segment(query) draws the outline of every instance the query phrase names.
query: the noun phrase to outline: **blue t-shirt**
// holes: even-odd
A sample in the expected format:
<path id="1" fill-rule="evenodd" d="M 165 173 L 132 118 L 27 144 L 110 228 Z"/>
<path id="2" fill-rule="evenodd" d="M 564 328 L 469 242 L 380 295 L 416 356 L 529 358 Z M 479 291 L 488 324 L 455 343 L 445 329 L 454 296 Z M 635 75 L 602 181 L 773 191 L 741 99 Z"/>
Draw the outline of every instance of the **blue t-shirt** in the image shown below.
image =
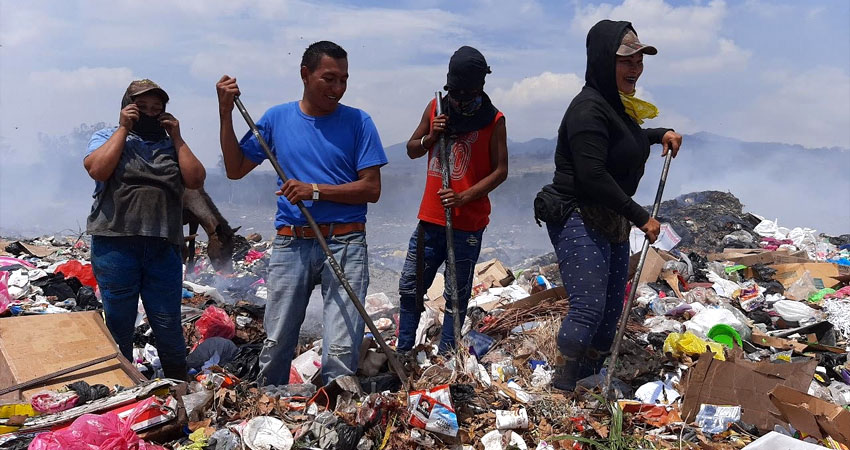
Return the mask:
<path id="1" fill-rule="evenodd" d="M 358 171 L 371 167 L 385 165 L 387 161 L 377 130 L 370 116 L 361 110 L 340 104 L 331 115 L 316 117 L 303 114 L 298 101 L 271 107 L 256 123 L 257 127 L 288 177 L 303 182 L 310 183 L 340 185 L 358 180 Z M 366 222 L 367 204 L 351 205 L 328 201 L 306 201 L 305 205 L 318 224 L 333 223 Z M 306 225 L 306 221 L 297 207 L 291 204 L 283 195 L 277 201 L 278 208 L 275 219 L 275 228 L 290 225 Z M 267 157 L 254 135 L 250 131 L 240 140 L 240 147 L 245 156 L 254 163 L 261 164 Z M 278 187 L 283 184 L 278 178 Z"/>

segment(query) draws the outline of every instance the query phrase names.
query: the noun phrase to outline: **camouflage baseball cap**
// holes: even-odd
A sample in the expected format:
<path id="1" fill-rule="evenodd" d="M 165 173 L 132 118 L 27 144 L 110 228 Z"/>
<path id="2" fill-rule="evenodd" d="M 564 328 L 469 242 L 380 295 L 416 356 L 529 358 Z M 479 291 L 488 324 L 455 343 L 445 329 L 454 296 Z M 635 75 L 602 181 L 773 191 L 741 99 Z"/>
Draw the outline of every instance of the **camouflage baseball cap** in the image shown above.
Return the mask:
<path id="1" fill-rule="evenodd" d="M 616 53 L 619 56 L 629 56 L 639 52 L 642 52 L 646 54 L 653 55 L 657 54 L 657 49 L 653 46 L 644 44 L 639 41 L 637 35 L 633 30 L 629 29 L 623 37 L 620 45 Z"/>
<path id="2" fill-rule="evenodd" d="M 137 96 L 146 93 L 153 93 L 159 95 L 165 104 L 169 101 L 169 96 L 163 89 L 150 79 L 142 79 L 138 80 L 132 81 L 128 87 L 122 99 L 122 109 L 133 101 L 132 99 Z"/>

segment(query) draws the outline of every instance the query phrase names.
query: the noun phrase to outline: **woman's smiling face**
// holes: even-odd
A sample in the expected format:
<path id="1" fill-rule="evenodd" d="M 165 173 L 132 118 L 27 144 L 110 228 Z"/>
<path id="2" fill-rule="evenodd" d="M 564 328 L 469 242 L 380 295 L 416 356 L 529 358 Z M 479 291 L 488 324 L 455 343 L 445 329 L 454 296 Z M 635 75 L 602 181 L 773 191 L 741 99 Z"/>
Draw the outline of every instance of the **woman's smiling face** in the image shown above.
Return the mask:
<path id="1" fill-rule="evenodd" d="M 642 73 L 643 69 L 643 52 L 638 52 L 629 56 L 616 56 L 616 82 L 618 90 L 629 95 L 635 91 L 637 81 Z"/>

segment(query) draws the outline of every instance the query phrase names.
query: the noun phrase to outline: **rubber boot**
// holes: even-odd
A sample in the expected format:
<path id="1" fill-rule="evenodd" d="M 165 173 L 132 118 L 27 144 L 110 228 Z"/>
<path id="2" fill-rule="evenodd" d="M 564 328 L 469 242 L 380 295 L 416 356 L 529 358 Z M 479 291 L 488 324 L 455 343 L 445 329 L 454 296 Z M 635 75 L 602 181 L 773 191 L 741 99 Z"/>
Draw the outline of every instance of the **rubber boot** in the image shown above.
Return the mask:
<path id="1" fill-rule="evenodd" d="M 188 369 L 186 364 L 163 364 L 162 367 L 164 375 L 167 378 L 176 379 L 182 381 L 188 381 Z"/>
<path id="2" fill-rule="evenodd" d="M 601 372 L 605 360 L 610 353 L 611 352 L 601 352 L 594 348 L 588 348 L 579 359 L 578 362 L 579 369 L 577 375 L 578 380 L 586 378 Z"/>
<path id="3" fill-rule="evenodd" d="M 565 358 L 564 364 L 556 366 L 552 381 L 552 385 L 557 389 L 570 392 L 574 391 L 578 380 L 579 362 L 577 359 L 573 359 Z"/>

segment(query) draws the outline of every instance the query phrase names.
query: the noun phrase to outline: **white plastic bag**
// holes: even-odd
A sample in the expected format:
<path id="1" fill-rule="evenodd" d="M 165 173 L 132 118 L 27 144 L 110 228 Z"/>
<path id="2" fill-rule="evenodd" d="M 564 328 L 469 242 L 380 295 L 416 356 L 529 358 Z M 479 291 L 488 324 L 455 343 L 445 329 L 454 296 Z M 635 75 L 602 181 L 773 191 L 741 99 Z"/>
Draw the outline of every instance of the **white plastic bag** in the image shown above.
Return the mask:
<path id="1" fill-rule="evenodd" d="M 735 329 L 742 336 L 750 334 L 749 327 L 744 323 L 732 312 L 722 307 L 710 307 L 697 314 L 690 320 L 683 323 L 685 330 L 689 331 L 701 338 L 705 339 L 709 330 L 714 326 L 720 324 L 728 325 Z"/>
<path id="2" fill-rule="evenodd" d="M 741 288 L 738 283 L 723 278 L 711 271 L 707 271 L 707 276 L 708 280 L 713 283 L 712 287 L 717 294 L 723 297 L 731 298 L 735 291 Z"/>
<path id="3" fill-rule="evenodd" d="M 242 433 L 242 438 L 246 446 L 252 450 L 269 450 L 273 448 L 277 450 L 289 450 L 294 443 L 294 439 L 290 431 L 282 421 L 276 418 L 268 416 L 259 416 L 250 420 L 245 427 Z"/>
<path id="4" fill-rule="evenodd" d="M 802 322 L 818 318 L 821 314 L 816 310 L 799 301 L 785 300 L 779 300 L 773 306 L 774 310 L 785 320 L 791 322 Z"/>

